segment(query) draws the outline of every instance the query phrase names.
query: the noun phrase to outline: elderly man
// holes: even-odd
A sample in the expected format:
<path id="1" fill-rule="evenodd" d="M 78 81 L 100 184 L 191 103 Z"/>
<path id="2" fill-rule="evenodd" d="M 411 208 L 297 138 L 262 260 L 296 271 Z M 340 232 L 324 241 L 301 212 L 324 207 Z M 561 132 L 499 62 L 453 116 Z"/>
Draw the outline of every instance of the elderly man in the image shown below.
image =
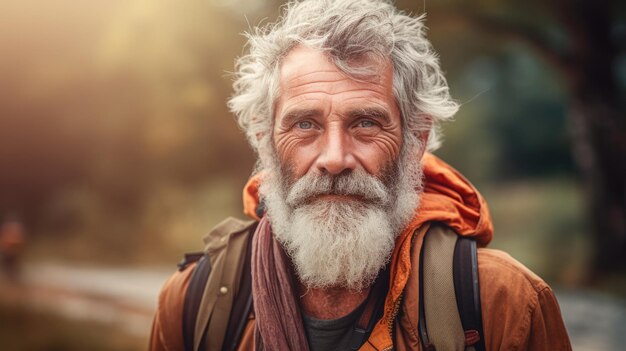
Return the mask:
<path id="1" fill-rule="evenodd" d="M 485 201 L 470 183 L 456 171 L 426 151 L 438 147 L 438 124 L 453 117 L 459 106 L 451 99 L 435 53 L 424 35 L 423 18 L 410 17 L 383 0 L 318 0 L 289 2 L 278 22 L 248 34 L 249 53 L 238 60 L 234 94 L 229 104 L 259 158 L 257 173 L 244 189 L 245 212 L 256 220 L 253 224 L 229 219 L 207 236 L 207 255 L 197 263 L 184 262 L 161 292 L 151 340 L 151 350 L 350 350 L 486 349 L 491 350 L 570 350 L 570 346 L 557 303 L 545 282 L 503 252 L 483 248 L 491 239 L 492 227 Z M 444 296 L 427 297 L 427 278 L 453 275 L 449 272 L 423 273 L 421 265 L 426 234 L 436 230 L 453 233 L 452 237 L 470 237 L 478 243 L 477 274 L 470 279 L 481 292 L 475 296 L 479 325 L 471 330 L 460 324 L 460 342 L 448 336 L 448 322 L 437 324 L 425 311 L 437 304 L 446 308 Z"/>

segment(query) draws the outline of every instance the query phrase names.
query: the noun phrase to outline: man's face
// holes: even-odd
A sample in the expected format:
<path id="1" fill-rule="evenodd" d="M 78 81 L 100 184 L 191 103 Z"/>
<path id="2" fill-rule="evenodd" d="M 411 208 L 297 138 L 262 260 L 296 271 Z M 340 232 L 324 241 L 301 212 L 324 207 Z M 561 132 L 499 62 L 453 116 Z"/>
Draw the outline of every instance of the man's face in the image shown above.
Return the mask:
<path id="1" fill-rule="evenodd" d="M 276 118 L 272 137 L 275 154 L 264 153 L 264 164 L 268 172 L 261 185 L 260 192 L 265 201 L 274 235 L 291 257 L 301 282 L 310 287 L 342 286 L 357 291 L 370 285 L 390 257 L 396 236 L 412 216 L 418 203 L 421 186 L 420 149 L 412 138 L 403 139 L 400 114 L 392 90 L 392 68 L 385 66 L 378 78 L 365 82 L 359 82 L 345 75 L 319 51 L 302 47 L 292 50 L 284 59 L 280 72 L 280 93 L 275 106 Z"/>
<path id="2" fill-rule="evenodd" d="M 356 81 L 342 73 L 321 51 L 305 47 L 296 47 L 285 57 L 280 70 L 280 95 L 276 101 L 273 140 L 281 168 L 289 174 L 292 182 L 309 173 L 337 175 L 359 169 L 378 177 L 398 159 L 402 145 L 401 117 L 392 89 L 392 67 L 388 64 L 375 81 L 367 82 Z"/>

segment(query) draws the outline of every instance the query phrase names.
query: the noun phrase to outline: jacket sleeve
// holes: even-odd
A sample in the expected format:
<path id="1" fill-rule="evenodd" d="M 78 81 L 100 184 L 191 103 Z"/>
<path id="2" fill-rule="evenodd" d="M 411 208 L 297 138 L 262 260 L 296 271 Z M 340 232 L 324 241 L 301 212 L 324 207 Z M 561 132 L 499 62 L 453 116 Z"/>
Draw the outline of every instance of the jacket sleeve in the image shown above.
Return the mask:
<path id="1" fill-rule="evenodd" d="M 480 285 L 483 325 L 487 350 L 511 350 L 552 351 L 571 350 L 570 342 L 565 328 L 557 301 L 550 287 L 540 278 L 503 251 L 487 249 L 479 249 L 478 253 Z"/>
<path id="2" fill-rule="evenodd" d="M 182 331 L 182 314 L 185 296 L 191 275 L 194 269 L 195 264 L 190 264 L 186 269 L 181 272 L 178 271 L 172 275 L 164 285 L 159 295 L 157 310 L 154 316 L 149 344 L 149 351 L 184 351 Z"/>
<path id="3" fill-rule="evenodd" d="M 158 310 L 154 316 L 149 343 L 149 351 L 166 351 L 168 350 L 165 345 L 162 339 L 162 329 L 161 325 Z"/>
<path id="4" fill-rule="evenodd" d="M 527 350 L 550 350 L 559 351 L 572 349 L 569 340 L 557 301 L 550 287 L 546 287 L 538 292 L 536 303 L 531 312 L 531 321 L 526 346 L 521 349 Z"/>

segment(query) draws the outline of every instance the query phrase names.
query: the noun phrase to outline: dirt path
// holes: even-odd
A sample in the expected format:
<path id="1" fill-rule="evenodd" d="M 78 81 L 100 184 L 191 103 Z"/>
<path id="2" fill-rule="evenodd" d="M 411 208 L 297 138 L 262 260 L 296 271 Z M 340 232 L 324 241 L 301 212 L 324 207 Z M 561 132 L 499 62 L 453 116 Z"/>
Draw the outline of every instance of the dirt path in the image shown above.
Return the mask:
<path id="1" fill-rule="evenodd" d="M 42 264 L 27 267 L 22 277 L 21 284 L 0 289 L 0 297 L 16 300 L 33 307 L 55 312 L 69 318 L 81 320 L 91 320 L 119 325 L 125 331 L 136 336 L 145 337 L 149 335 L 152 317 L 156 307 L 159 290 L 169 275 L 175 270 L 171 268 L 151 268 L 147 269 L 137 268 L 127 269 L 71 266 L 63 264 Z"/>
<path id="2" fill-rule="evenodd" d="M 607 296 L 596 292 L 588 291 L 557 291 L 557 296 L 574 350 L 584 351 L 623 350 L 626 344 L 626 301 Z"/>
<path id="3" fill-rule="evenodd" d="M 149 333 L 152 316 L 156 307 L 157 296 L 160 288 L 170 274 L 174 272 L 174 268 L 114 268 L 70 266 L 61 264 L 47 264 L 29 267 L 25 272 L 23 288 L 16 292 L 12 298 L 27 299 L 32 306 L 55 311 L 69 318 L 94 320 L 118 324 L 129 333 L 145 338 Z M 558 290 L 557 294 L 565 321 L 575 350 L 584 351 L 621 350 L 626 343 L 626 302 L 597 293 L 591 292 Z"/>

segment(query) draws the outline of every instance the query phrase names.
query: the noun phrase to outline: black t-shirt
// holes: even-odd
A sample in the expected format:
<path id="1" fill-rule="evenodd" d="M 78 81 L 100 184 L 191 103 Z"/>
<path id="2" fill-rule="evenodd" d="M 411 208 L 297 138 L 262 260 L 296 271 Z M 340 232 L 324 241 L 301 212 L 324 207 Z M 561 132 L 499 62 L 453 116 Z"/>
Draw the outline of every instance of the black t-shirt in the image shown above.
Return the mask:
<path id="1" fill-rule="evenodd" d="M 365 302 L 347 315 L 337 319 L 327 320 L 319 319 L 305 315 L 303 315 L 303 323 L 308 339 L 310 351 L 345 351 L 350 350 L 350 341 L 354 327 L 365 306 Z"/>

